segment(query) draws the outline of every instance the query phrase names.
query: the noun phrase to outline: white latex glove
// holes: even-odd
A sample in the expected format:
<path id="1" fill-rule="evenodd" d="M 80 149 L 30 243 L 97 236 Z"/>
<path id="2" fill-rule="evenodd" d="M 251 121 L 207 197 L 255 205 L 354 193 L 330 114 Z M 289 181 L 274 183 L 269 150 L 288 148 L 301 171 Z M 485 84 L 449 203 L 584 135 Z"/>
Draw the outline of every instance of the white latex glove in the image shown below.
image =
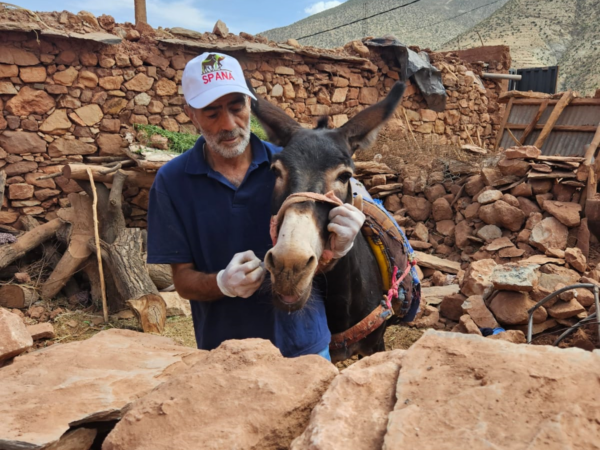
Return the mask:
<path id="1" fill-rule="evenodd" d="M 338 259 L 346 255 L 352 247 L 356 236 L 360 231 L 365 219 L 365 215 L 357 208 L 350 204 L 345 204 L 335 208 L 330 211 L 329 216 L 330 223 L 328 225 L 328 231 L 335 234 L 332 238 L 332 249 L 334 258 Z"/>
<path id="2" fill-rule="evenodd" d="M 247 298 L 254 294 L 261 284 L 264 279 L 266 272 L 260 261 L 253 252 L 251 250 L 241 253 L 235 254 L 228 266 L 217 274 L 217 284 L 220 290 L 225 296 Z"/>

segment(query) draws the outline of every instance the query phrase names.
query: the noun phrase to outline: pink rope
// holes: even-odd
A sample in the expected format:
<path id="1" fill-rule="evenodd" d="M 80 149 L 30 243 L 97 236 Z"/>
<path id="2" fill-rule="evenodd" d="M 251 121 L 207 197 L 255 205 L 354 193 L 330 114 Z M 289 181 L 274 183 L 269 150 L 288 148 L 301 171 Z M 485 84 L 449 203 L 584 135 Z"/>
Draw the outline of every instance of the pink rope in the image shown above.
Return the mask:
<path id="1" fill-rule="evenodd" d="M 393 281 L 396 277 L 398 272 L 398 267 L 394 265 L 394 269 L 392 277 L 392 284 L 388 292 L 386 301 L 386 305 L 388 309 L 392 309 L 392 300 L 394 297 L 397 298 L 399 297 L 399 292 L 398 292 L 400 284 L 408 274 L 413 266 L 415 266 L 417 261 L 413 259 L 407 266 L 405 270 L 401 276 L 397 280 Z"/>

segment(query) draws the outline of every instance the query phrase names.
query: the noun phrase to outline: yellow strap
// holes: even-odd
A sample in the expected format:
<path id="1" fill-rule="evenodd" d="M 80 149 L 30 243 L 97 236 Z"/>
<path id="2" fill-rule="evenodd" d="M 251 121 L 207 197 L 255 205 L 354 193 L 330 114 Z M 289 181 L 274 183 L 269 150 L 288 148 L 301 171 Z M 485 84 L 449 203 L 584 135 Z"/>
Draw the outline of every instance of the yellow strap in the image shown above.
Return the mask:
<path id="1" fill-rule="evenodd" d="M 372 236 L 364 235 L 376 259 L 377 263 L 379 267 L 382 278 L 384 290 L 386 292 L 390 289 L 391 285 L 391 274 L 390 269 L 389 262 L 386 255 L 385 248 L 382 242 L 378 238 L 376 242 Z"/>

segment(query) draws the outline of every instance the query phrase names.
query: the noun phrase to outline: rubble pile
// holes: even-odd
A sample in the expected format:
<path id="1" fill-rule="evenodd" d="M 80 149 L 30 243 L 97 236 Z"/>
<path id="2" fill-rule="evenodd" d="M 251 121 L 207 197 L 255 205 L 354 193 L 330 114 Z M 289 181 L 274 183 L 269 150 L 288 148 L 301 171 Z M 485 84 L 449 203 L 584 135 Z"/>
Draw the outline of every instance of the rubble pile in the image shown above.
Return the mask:
<path id="1" fill-rule="evenodd" d="M 590 235 L 580 202 L 588 171 L 582 157 L 545 156 L 534 146 L 508 148 L 499 156 L 483 162 L 482 168 L 475 169 L 476 165 L 456 162 L 447 164 L 443 170 L 427 172 L 415 165 L 404 165 L 397 174 L 384 164 L 373 162 L 357 162 L 357 175 L 372 195 L 381 199 L 386 207 L 405 230 L 411 245 L 416 250 L 426 292 L 421 314 L 414 324 L 418 326 L 481 334 L 481 329 L 502 327 L 513 330 L 526 331 L 527 311 L 537 302 L 562 287 L 580 282 L 600 285 L 600 268 L 588 266 Z M 537 310 L 534 316 L 534 335 L 559 326 L 571 326 L 595 311 L 593 292 L 586 288 L 563 293 L 558 299 Z M 511 333 L 509 338 L 524 342 L 523 334 Z M 592 342 L 588 340 L 583 346 L 593 348 Z"/>

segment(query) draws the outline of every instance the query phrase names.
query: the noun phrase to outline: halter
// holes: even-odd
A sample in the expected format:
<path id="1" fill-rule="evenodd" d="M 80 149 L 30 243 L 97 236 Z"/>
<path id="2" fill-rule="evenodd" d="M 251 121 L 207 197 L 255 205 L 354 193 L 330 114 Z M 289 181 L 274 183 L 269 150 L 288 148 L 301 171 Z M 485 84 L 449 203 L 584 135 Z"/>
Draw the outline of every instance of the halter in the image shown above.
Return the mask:
<path id="1" fill-rule="evenodd" d="M 308 192 L 294 193 L 285 200 L 281 206 L 277 214 L 271 218 L 270 227 L 270 234 L 272 241 L 274 247 L 277 242 L 280 226 L 286 211 L 291 205 L 308 201 L 314 203 L 319 202 L 331 204 L 333 207 L 343 205 L 343 202 L 335 195 L 333 191 L 331 191 L 324 195 L 318 193 Z M 320 259 L 318 268 L 321 268 L 330 263 L 333 258 L 332 243 L 333 234 L 331 234 Z"/>

